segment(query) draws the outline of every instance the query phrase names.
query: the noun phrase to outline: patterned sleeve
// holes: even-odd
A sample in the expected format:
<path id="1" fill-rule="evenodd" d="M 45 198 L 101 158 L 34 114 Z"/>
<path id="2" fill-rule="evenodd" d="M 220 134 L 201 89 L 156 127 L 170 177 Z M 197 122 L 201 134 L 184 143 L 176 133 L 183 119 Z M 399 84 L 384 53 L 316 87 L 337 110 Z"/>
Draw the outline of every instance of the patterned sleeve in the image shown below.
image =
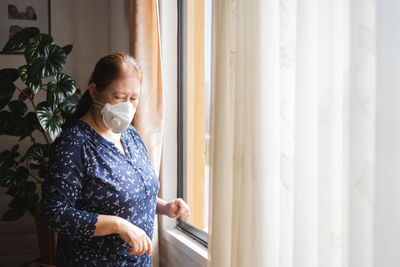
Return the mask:
<path id="1" fill-rule="evenodd" d="M 42 209 L 41 211 L 42 217 L 50 229 L 69 236 L 83 240 L 90 240 L 93 236 L 98 217 L 98 214 L 76 209 L 75 204 L 79 196 L 82 186 L 84 174 L 84 156 L 82 147 L 72 141 L 60 139 L 53 144 L 49 164 L 47 180 L 43 183 L 42 204 Z"/>

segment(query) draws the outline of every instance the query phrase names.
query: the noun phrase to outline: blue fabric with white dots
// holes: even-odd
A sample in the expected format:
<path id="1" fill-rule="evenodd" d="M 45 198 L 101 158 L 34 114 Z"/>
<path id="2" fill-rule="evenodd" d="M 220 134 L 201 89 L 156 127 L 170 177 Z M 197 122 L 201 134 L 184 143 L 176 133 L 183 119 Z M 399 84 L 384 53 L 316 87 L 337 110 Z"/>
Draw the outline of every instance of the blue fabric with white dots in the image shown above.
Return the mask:
<path id="1" fill-rule="evenodd" d="M 141 256 L 129 255 L 126 251 L 131 247 L 116 234 L 98 237 L 93 236 L 99 214 L 115 215 L 124 218 L 145 231 L 152 240 L 159 182 L 147 155 L 147 149 L 133 125 L 121 134 L 121 140 L 125 150 L 126 156 L 111 142 L 105 139 L 94 131 L 88 124 L 80 120 L 74 120 L 61 134 L 54 142 L 49 162 L 48 177 L 43 186 L 42 203 L 42 217 L 49 228 L 58 232 L 57 257 L 56 255 L 57 266 L 152 266 L 152 257 L 145 254 Z"/>

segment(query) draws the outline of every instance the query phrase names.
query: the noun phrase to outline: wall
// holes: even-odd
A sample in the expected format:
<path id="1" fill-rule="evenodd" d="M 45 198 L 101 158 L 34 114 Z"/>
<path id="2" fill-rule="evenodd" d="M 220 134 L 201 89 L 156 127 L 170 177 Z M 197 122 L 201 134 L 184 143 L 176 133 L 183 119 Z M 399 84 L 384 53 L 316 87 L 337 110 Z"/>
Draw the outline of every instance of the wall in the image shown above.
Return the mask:
<path id="1" fill-rule="evenodd" d="M 377 34 L 376 51 L 377 55 L 376 114 L 376 162 L 374 208 L 374 262 L 373 266 L 395 267 L 399 266 L 400 258 L 399 247 L 400 249 L 400 213 L 398 212 L 400 207 L 400 152 L 400 77 L 399 73 L 400 65 L 400 38 L 399 31 L 400 19 L 399 15 L 400 6 L 400 2 L 395 0 L 382 0 L 376 2 L 377 8 Z"/>
<path id="2" fill-rule="evenodd" d="M 76 81 L 78 87 L 84 92 L 91 73 L 97 60 L 102 56 L 110 52 L 121 51 L 129 52 L 128 11 L 128 1 L 94 0 L 87 0 L 83 1 L 75 0 L 64 1 L 60 0 L 52 0 L 51 5 L 51 32 L 56 44 L 61 45 L 73 44 L 74 48 L 68 58 L 64 72 L 72 76 Z M 0 221 L 0 266 L 18 266 L 25 262 L 36 259 L 38 255 L 35 230 L 33 220 L 27 213 L 23 218 L 15 222 L 5 223 Z M 24 63 L 23 55 L 0 55 L 0 69 L 7 67 L 18 67 Z M 0 152 L 18 142 L 16 138 L 0 136 Z M 4 194 L 5 190 L 0 187 L 0 217 L 7 208 L 10 198 Z M 22 149 L 28 147 L 28 141 L 21 143 Z M 44 94 L 37 96 L 43 99 Z"/>

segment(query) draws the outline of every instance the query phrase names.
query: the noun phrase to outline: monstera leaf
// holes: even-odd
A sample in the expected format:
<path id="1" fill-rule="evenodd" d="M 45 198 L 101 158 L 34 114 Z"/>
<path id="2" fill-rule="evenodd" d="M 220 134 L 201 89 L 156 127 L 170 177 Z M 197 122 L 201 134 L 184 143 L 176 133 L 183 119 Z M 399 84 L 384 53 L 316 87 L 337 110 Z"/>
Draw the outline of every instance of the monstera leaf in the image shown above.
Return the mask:
<path id="1" fill-rule="evenodd" d="M 7 111 L 1 111 L 0 114 L 0 134 L 5 134 L 5 130 L 6 130 L 9 123 L 12 118 L 12 116 L 11 112 Z"/>
<path id="2" fill-rule="evenodd" d="M 12 97 L 14 93 L 16 88 L 13 82 L 17 80 L 19 76 L 18 74 L 18 70 L 16 69 L 7 68 L 5 69 L 1 69 L 0 72 L 0 109 L 7 105 L 7 104 Z"/>
<path id="3" fill-rule="evenodd" d="M 27 125 L 31 131 L 35 130 L 36 129 L 40 129 L 41 126 L 39 122 L 37 117 L 36 112 L 29 112 L 25 117 L 25 118 Z"/>
<path id="4" fill-rule="evenodd" d="M 8 106 L 10 110 L 13 114 L 15 116 L 24 118 L 27 114 L 28 113 L 28 109 L 26 105 L 23 101 L 17 100 L 15 100 L 8 103 Z"/>
<path id="5" fill-rule="evenodd" d="M 36 35 L 33 42 L 28 44 L 25 50 L 24 54 L 26 62 L 29 64 L 36 58 L 45 56 L 44 52 L 44 48 L 49 45 L 53 44 L 53 39 L 50 35 L 41 33 L 37 35 Z"/>
<path id="6" fill-rule="evenodd" d="M 20 218 L 24 215 L 25 211 L 25 209 L 21 208 L 17 208 L 13 209 L 10 209 L 5 212 L 1 220 L 6 222 L 13 221 L 14 221 Z"/>
<path id="7" fill-rule="evenodd" d="M 19 182 L 15 179 L 16 175 L 16 172 L 13 170 L 9 169 L 7 170 L 0 170 L 0 186 L 4 187 L 8 187 L 13 186 Z"/>
<path id="8" fill-rule="evenodd" d="M 25 118 L 17 116 L 12 112 L 6 111 L 1 111 L 0 114 L 0 134 L 4 134 L 14 136 L 21 136 L 21 135 L 25 136 L 29 134 L 28 131 L 27 124 Z"/>
<path id="9" fill-rule="evenodd" d="M 73 46 L 74 45 L 67 45 L 61 48 L 64 50 L 67 55 L 69 55 L 72 50 Z"/>
<path id="10" fill-rule="evenodd" d="M 33 144 L 27 151 L 24 157 L 30 164 L 37 165 L 35 166 L 42 165 L 45 161 L 45 157 L 49 157 L 49 149 L 48 145 L 40 144 Z"/>
<path id="11" fill-rule="evenodd" d="M 11 187 L 6 191 L 6 194 L 9 195 L 13 197 L 24 197 L 22 196 L 30 195 L 34 193 L 36 189 L 36 185 L 34 182 L 28 181 L 20 185 Z"/>
<path id="12" fill-rule="evenodd" d="M 16 171 L 10 169 L 4 171 L 0 171 L 0 184 L 1 186 L 11 188 L 9 187 L 14 187 L 22 185 L 23 183 L 27 181 L 29 174 L 29 173 L 28 169 L 22 166 L 19 166 Z"/>
<path id="13" fill-rule="evenodd" d="M 12 52 L 17 51 L 23 49 L 29 44 L 30 40 L 40 33 L 39 29 L 35 27 L 27 27 L 18 32 L 12 37 L 10 38 L 4 47 L 2 51 L 3 52 Z"/>
<path id="14" fill-rule="evenodd" d="M 49 82 L 47 86 L 47 102 L 50 103 L 60 104 L 65 101 L 65 99 L 73 95 L 74 94 L 76 89 L 75 82 L 70 76 L 62 73 L 56 75 L 55 80 L 54 82 Z"/>
<path id="15" fill-rule="evenodd" d="M 61 126 L 64 122 L 64 117 L 74 112 L 78 104 L 78 99 L 75 81 L 69 75 L 61 73 L 65 66 L 67 55 L 71 53 L 73 45 L 57 46 L 54 42 L 53 37 L 48 34 L 40 33 L 39 29 L 34 27 L 28 27 L 17 33 L 7 42 L 2 51 L 6 52 L 23 51 L 26 63 L 22 64 L 17 68 L 6 68 L 0 70 L 0 135 L 9 135 L 19 137 L 19 141 L 29 137 L 25 142 L 31 142 L 30 146 L 22 155 L 18 152 L 19 146 L 15 144 L 11 149 L 0 152 L 0 187 L 7 188 L 6 194 L 12 197 L 9 208 L 0 219 L 4 221 L 13 221 L 24 215 L 25 211 L 38 211 L 40 207 L 36 184 L 44 181 L 47 177 L 49 156 L 52 143 L 48 138 L 47 133 L 53 141 L 61 131 Z M 37 96 L 41 90 L 46 92 L 46 101 L 36 104 Z M 19 77 L 25 85 L 19 89 Z M 37 130 L 39 134 L 43 134 L 43 139 L 39 136 L 32 133 Z M 13 99 L 16 90 L 18 90 L 17 100 Z M 30 178 L 35 179 L 34 183 Z"/>
<path id="16" fill-rule="evenodd" d="M 17 151 L 19 147 L 19 145 L 14 145 L 11 150 L 5 150 L 1 153 L 0 154 L 0 165 L 1 163 L 0 169 L 1 171 L 5 171 L 9 169 L 17 163 L 16 159 L 19 155 L 19 153 Z"/>
<path id="17" fill-rule="evenodd" d="M 56 105 L 45 105 L 45 104 L 40 106 L 36 111 L 38 119 L 42 127 L 50 136 L 53 141 L 54 141 L 61 131 L 61 126 L 64 122 L 64 118 L 58 115 L 57 114 Z"/>
<path id="18" fill-rule="evenodd" d="M 29 66 L 28 64 L 27 71 L 28 81 L 35 81 L 55 75 L 62 71 L 66 63 L 66 54 L 63 49 L 56 45 L 49 45 L 43 48 L 43 56 L 35 58 Z"/>
<path id="19" fill-rule="evenodd" d="M 25 84 L 32 92 L 33 96 L 34 95 L 42 88 L 42 83 L 40 78 L 36 80 L 32 79 L 34 78 L 29 78 L 28 75 L 27 70 L 28 72 L 28 66 L 26 65 L 24 65 L 20 67 L 19 66 L 18 71 L 19 75 L 21 79 Z"/>
<path id="20" fill-rule="evenodd" d="M 0 69 L 0 79 L 3 80 L 7 80 L 11 82 L 13 82 L 17 80 L 19 76 L 18 75 L 18 70 L 16 69 L 10 68 Z"/>
<path id="21" fill-rule="evenodd" d="M 36 194 L 30 194 L 26 195 L 22 195 L 24 196 L 14 198 L 9 204 L 10 209 L 5 212 L 2 218 L 2 221 L 12 221 L 16 220 L 20 218 L 24 215 L 25 211 L 25 210 L 34 211 L 38 211 L 39 209 L 39 196 Z"/>
<path id="22" fill-rule="evenodd" d="M 75 94 L 73 94 L 73 95 L 65 99 L 65 100 L 61 105 L 61 110 L 67 114 L 73 114 L 75 111 L 79 102 L 79 99 L 77 95 Z"/>
<path id="23" fill-rule="evenodd" d="M 34 210 L 36 209 L 36 205 L 34 204 L 37 204 L 39 200 L 39 196 L 36 194 L 33 194 L 25 196 L 16 198 L 12 200 L 8 206 L 13 209 L 18 209 L 21 207 L 26 207 L 28 211 L 29 210 Z"/>

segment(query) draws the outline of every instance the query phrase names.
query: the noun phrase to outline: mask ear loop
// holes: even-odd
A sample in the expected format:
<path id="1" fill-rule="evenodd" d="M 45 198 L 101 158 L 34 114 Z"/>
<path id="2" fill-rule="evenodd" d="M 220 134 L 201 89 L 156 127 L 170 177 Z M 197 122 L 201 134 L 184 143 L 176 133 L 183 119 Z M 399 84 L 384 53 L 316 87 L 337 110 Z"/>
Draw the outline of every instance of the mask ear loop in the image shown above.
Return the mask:
<path id="1" fill-rule="evenodd" d="M 93 100 L 93 105 L 98 108 L 101 109 L 103 108 L 104 104 L 98 100 L 96 99 Z"/>

